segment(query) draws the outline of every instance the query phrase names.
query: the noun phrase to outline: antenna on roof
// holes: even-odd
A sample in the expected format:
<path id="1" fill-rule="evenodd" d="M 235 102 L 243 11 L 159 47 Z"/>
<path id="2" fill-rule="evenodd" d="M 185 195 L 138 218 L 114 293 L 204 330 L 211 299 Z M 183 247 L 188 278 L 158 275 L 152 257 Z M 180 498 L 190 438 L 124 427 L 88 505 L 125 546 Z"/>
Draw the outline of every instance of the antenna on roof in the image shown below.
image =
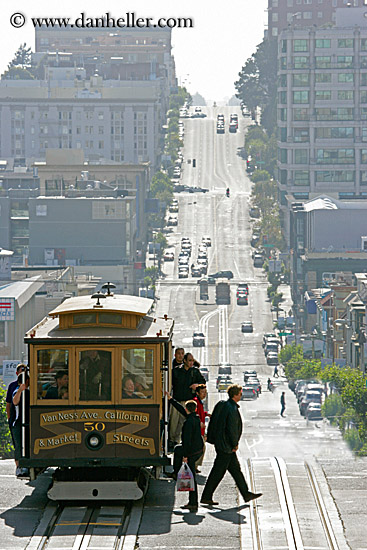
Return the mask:
<path id="1" fill-rule="evenodd" d="M 116 285 L 110 282 L 106 282 L 108 283 L 103 284 L 101 288 L 103 289 L 107 289 L 107 295 L 109 296 L 113 296 L 113 293 L 111 293 L 111 289 L 115 289 L 116 287 Z"/>
<path id="2" fill-rule="evenodd" d="M 94 307 L 103 307 L 99 300 L 102 298 L 107 298 L 105 297 L 107 296 L 99 291 L 98 292 L 92 295 L 91 298 L 93 299 L 97 299 L 97 301 Z"/>

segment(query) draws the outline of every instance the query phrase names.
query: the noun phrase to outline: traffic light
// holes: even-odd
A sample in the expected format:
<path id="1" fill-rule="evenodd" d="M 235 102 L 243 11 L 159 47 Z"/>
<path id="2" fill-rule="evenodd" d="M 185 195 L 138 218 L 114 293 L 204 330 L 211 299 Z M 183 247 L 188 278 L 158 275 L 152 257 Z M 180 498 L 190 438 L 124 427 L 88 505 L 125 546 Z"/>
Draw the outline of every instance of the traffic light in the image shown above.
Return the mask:
<path id="1" fill-rule="evenodd" d="M 192 162 L 192 166 L 195 167 L 196 167 L 196 159 L 193 159 Z"/>

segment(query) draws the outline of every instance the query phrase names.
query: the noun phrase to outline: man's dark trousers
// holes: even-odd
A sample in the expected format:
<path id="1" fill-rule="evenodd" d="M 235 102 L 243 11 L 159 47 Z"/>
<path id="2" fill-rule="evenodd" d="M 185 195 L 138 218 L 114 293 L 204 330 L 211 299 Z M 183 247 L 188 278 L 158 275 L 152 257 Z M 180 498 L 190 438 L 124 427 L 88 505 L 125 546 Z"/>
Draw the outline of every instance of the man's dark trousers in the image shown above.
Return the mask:
<path id="1" fill-rule="evenodd" d="M 213 494 L 220 482 L 223 478 L 227 469 L 233 478 L 242 496 L 245 497 L 249 491 L 248 487 L 240 467 L 237 457 L 236 452 L 226 453 L 217 451 L 217 453 L 214 464 L 207 480 L 201 499 L 204 500 L 213 500 Z"/>

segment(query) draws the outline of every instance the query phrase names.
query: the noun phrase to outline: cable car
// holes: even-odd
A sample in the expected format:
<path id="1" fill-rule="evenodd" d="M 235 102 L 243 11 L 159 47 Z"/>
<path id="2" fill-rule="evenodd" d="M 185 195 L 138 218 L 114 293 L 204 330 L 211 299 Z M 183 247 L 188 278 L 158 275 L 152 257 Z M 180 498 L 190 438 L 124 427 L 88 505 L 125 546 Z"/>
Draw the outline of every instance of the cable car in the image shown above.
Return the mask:
<path id="1" fill-rule="evenodd" d="M 31 480 L 48 466 L 56 468 L 48 495 L 52 500 L 125 499 L 139 499 L 143 494 L 141 468 L 150 467 L 158 474 L 161 468 L 170 463 L 167 453 L 168 447 L 168 407 L 164 392 L 171 388 L 170 369 L 172 350 L 173 319 L 152 316 L 153 300 L 127 295 L 114 295 L 110 290 L 114 285 L 108 283 L 101 288 L 107 288 L 107 294 L 99 292 L 93 295 L 69 298 L 50 312 L 48 316 L 26 334 L 25 341 L 28 345 L 30 377 L 30 413 L 29 426 L 22 426 L 22 454 L 20 466 L 29 468 Z"/>

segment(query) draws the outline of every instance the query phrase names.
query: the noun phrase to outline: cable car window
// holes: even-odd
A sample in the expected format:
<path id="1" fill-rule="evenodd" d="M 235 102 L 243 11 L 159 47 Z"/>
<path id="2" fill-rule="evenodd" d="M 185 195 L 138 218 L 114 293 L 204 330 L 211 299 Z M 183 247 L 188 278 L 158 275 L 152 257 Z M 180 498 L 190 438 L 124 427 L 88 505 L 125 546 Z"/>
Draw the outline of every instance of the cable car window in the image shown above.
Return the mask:
<path id="1" fill-rule="evenodd" d="M 38 399 L 69 399 L 69 351 L 65 349 L 42 349 L 37 351 L 37 395 Z"/>
<path id="2" fill-rule="evenodd" d="M 121 325 L 122 323 L 122 316 L 121 314 L 101 313 L 100 311 L 99 316 L 99 324 L 114 324 Z"/>
<path id="3" fill-rule="evenodd" d="M 153 367 L 154 357 L 153 350 L 149 349 L 136 348 L 132 349 L 124 349 L 122 353 L 122 399 L 151 398 L 153 397 Z"/>
<path id="4" fill-rule="evenodd" d="M 79 355 L 79 399 L 82 401 L 93 401 L 97 400 L 106 401 L 111 401 L 111 352 L 103 350 L 92 349 L 80 352 Z"/>
<path id="5" fill-rule="evenodd" d="M 96 313 L 84 313 L 80 314 L 74 314 L 73 317 L 73 323 L 74 325 L 81 324 L 96 324 L 97 320 L 96 315 Z"/>

